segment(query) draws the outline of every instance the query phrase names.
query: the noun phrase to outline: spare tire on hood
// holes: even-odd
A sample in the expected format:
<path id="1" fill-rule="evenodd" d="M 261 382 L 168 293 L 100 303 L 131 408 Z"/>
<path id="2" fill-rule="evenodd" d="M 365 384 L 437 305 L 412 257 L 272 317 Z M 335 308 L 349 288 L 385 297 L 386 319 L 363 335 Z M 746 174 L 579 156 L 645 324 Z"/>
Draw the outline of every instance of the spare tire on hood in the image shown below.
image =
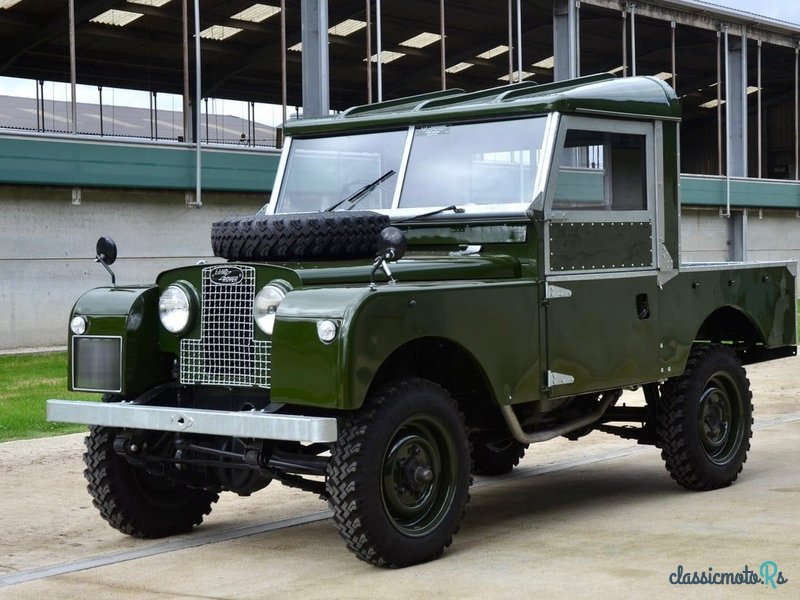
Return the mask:
<path id="1" fill-rule="evenodd" d="M 299 213 L 227 218 L 212 224 L 211 240 L 214 255 L 233 261 L 283 261 L 338 260 L 375 257 L 378 235 L 382 229 L 391 225 L 388 216 L 366 211 L 337 211 L 332 212 Z"/>

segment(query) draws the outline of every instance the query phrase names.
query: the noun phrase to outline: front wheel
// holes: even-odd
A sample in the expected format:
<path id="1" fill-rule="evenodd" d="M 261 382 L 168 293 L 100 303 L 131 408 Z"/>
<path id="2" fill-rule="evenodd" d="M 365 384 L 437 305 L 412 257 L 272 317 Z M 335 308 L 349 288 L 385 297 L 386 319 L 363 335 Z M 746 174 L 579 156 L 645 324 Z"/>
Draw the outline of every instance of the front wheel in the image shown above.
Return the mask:
<path id="1" fill-rule="evenodd" d="M 728 486 L 736 480 L 746 460 L 752 433 L 752 398 L 747 377 L 740 361 L 730 348 L 716 344 L 698 347 L 692 350 L 684 374 L 667 382 L 662 388 L 660 401 L 656 406 L 655 415 L 657 439 L 667 470 L 680 485 L 690 490 L 710 490 Z"/>
<path id="2" fill-rule="evenodd" d="M 85 439 L 86 451 L 84 455 L 85 468 L 84 473 L 88 483 L 87 487 L 95 506 L 110 525 L 121 532 L 135 537 L 154 538 L 189 532 L 195 525 L 199 525 L 211 510 L 211 505 L 219 499 L 216 493 L 173 483 L 165 479 L 154 476 L 137 467 L 133 466 L 115 452 L 113 446 L 118 430 L 106 427 L 92 426 L 89 434 Z"/>
<path id="3" fill-rule="evenodd" d="M 456 533 L 469 498 L 470 474 L 470 449 L 462 413 L 445 389 L 427 380 L 412 378 L 394 384 L 373 395 L 358 412 L 343 423 L 328 466 L 327 489 L 336 524 L 349 549 L 362 560 L 381 567 L 402 567 L 431 560 L 441 555 Z"/>

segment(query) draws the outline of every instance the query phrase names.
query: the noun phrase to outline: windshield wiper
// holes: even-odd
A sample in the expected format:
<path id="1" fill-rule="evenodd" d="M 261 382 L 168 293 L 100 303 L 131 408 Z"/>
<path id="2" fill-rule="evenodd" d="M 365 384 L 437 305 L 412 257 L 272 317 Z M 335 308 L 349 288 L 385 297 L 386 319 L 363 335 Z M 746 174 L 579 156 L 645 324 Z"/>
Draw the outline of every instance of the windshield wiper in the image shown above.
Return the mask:
<path id="1" fill-rule="evenodd" d="M 352 209 L 356 204 L 359 201 L 376 187 L 395 173 L 395 170 L 390 169 L 376 180 L 364 186 L 349 196 L 341 200 L 330 207 L 321 212 L 331 212 L 346 202 L 350 202 L 351 204 L 347 210 Z"/>
<path id="2" fill-rule="evenodd" d="M 465 212 L 464 208 L 457 207 L 456 205 L 451 205 L 446 207 L 439 209 L 430 212 L 412 216 L 401 220 L 395 221 L 397 223 L 404 223 L 431 216 L 450 211 L 452 211 L 457 214 L 461 214 Z"/>

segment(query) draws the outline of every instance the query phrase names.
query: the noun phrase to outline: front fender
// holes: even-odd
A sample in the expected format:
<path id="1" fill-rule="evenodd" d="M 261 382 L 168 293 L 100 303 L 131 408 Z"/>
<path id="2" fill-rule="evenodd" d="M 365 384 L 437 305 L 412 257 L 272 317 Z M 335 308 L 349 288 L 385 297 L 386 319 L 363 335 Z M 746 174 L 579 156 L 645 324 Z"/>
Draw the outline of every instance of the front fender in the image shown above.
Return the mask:
<path id="1" fill-rule="evenodd" d="M 537 400 L 540 396 L 541 366 L 539 360 L 538 308 L 536 284 L 529 281 L 500 282 L 465 282 L 382 285 L 374 291 L 364 287 L 314 289 L 291 292 L 279 308 L 273 337 L 271 380 L 273 401 L 349 409 L 361 407 L 379 368 L 396 349 L 411 341 L 426 337 L 437 337 L 452 340 L 474 357 L 484 370 L 495 400 L 500 404 Z M 315 323 L 321 319 L 333 319 L 339 328 L 336 339 L 330 345 L 319 342 Z"/>
<path id="2" fill-rule="evenodd" d="M 81 296 L 73 308 L 70 318 L 79 315 L 87 319 L 87 331 L 81 335 L 68 334 L 68 358 L 69 362 L 68 385 L 70 390 L 116 393 L 127 396 L 137 395 L 170 379 L 171 356 L 158 351 L 158 288 L 154 286 L 126 286 L 122 287 L 103 287 L 90 290 Z"/>

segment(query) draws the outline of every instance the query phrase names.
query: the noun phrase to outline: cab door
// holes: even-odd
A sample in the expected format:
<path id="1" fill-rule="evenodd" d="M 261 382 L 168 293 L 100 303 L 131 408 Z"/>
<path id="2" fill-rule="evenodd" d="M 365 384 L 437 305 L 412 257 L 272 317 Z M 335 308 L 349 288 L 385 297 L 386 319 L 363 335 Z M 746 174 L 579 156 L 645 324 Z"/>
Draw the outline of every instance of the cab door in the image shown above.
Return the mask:
<path id="1" fill-rule="evenodd" d="M 545 242 L 544 287 L 546 354 L 545 388 L 552 398 L 609 389 L 657 380 L 659 364 L 657 250 L 658 227 L 657 216 L 658 168 L 654 124 L 619 120 L 563 117 L 560 125 L 545 205 Z"/>

